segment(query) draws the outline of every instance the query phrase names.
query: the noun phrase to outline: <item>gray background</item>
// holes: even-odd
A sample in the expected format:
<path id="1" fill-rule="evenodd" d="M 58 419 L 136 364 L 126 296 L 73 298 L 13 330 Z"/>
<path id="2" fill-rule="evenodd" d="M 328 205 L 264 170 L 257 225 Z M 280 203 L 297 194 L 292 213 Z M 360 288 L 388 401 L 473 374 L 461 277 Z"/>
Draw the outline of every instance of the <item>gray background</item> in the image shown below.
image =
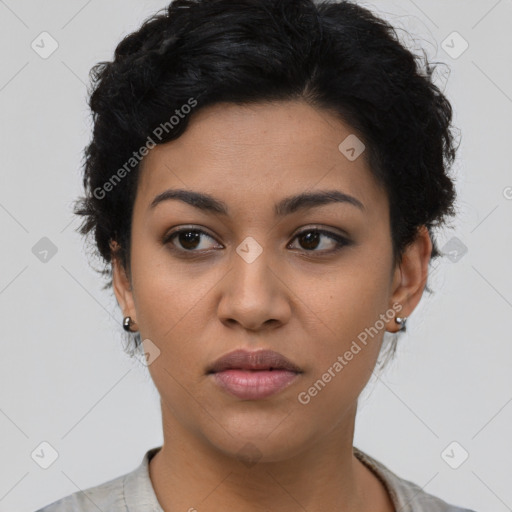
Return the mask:
<path id="1" fill-rule="evenodd" d="M 0 221 L 2 240 L 0 283 L 0 311 L 2 331 L 0 369 L 0 511 L 32 511 L 63 496 L 115 477 L 136 467 L 147 449 L 162 443 L 158 395 L 145 368 L 122 351 L 121 314 L 110 292 L 101 291 L 101 281 L 88 264 L 82 239 L 74 231 L 80 222 L 71 214 L 71 202 L 81 191 L 81 152 L 89 140 L 91 124 L 86 104 L 87 73 L 94 63 L 111 58 L 116 43 L 150 14 L 166 5 L 164 1 L 107 0 L 34 1 L 0 0 L 1 65 L 0 69 L 1 153 Z M 453 104 L 462 142 L 456 166 L 459 215 L 452 228 L 438 234 L 439 244 L 446 254 L 430 279 L 435 295 L 426 294 L 410 319 L 396 358 L 381 378 L 372 380 L 361 397 L 354 444 L 379 459 L 396 473 L 448 501 L 480 511 L 512 511 L 512 439 L 510 435 L 512 415 L 511 330 L 512 286 L 511 259 L 512 177 L 510 160 L 512 105 L 512 0 L 386 1 L 360 2 L 414 35 L 405 39 L 411 47 L 424 46 L 430 57 L 450 65 L 450 78 L 439 72 L 438 79 Z M 30 456 L 43 441 L 52 444 L 59 456 L 48 469 L 42 469 Z M 58 49 L 45 60 L 30 45 L 45 30 L 58 42 Z M 458 443 L 451 460 L 466 450 L 470 457 L 456 470 L 448 465 L 442 452 L 454 441 Z M 58 252 L 41 262 L 32 249 L 44 236 L 51 240 Z M 466 52 L 456 57 L 464 42 L 450 36 L 455 30 L 470 44 Z M 456 236 L 463 251 L 452 252 Z M 451 47 L 448 54 L 442 46 L 445 39 Z"/>

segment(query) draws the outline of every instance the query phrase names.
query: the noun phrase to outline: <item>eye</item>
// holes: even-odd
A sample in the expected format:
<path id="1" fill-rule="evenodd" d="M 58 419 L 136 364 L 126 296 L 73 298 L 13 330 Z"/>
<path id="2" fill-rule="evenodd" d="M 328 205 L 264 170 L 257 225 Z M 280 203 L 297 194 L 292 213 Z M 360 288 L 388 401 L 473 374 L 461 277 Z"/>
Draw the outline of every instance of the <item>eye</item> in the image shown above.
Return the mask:
<path id="1" fill-rule="evenodd" d="M 300 241 L 303 248 L 308 252 L 323 252 L 330 253 L 339 250 L 345 246 L 350 245 L 350 241 L 344 237 L 335 233 L 326 230 L 315 228 L 309 228 L 311 229 L 304 230 L 297 234 L 294 238 Z M 326 238 L 330 240 L 330 242 L 324 243 L 324 250 L 314 250 L 322 245 L 321 242 L 322 238 Z"/>
<path id="2" fill-rule="evenodd" d="M 343 247 L 352 244 L 348 239 L 338 234 L 325 230 L 317 228 L 310 228 L 297 233 L 293 240 L 298 240 L 305 252 L 330 253 L 338 251 Z M 217 244 L 210 247 L 203 244 L 201 239 L 208 239 L 215 242 L 215 239 L 203 230 L 197 228 L 185 227 L 176 230 L 166 235 L 162 242 L 165 245 L 171 243 L 172 250 L 183 253 L 197 253 L 206 252 L 211 249 L 222 248 L 222 245 Z M 326 241 L 322 245 L 322 238 Z M 319 246 L 322 250 L 316 250 Z"/>
<path id="3" fill-rule="evenodd" d="M 201 238 L 204 237 L 214 241 L 214 239 L 204 231 L 196 228 L 182 228 L 172 232 L 164 238 L 163 243 L 166 244 L 170 242 L 177 251 L 188 252 L 199 252 L 208 250 L 208 248 L 201 244 Z M 176 243 L 179 243 L 181 247 L 177 247 Z"/>

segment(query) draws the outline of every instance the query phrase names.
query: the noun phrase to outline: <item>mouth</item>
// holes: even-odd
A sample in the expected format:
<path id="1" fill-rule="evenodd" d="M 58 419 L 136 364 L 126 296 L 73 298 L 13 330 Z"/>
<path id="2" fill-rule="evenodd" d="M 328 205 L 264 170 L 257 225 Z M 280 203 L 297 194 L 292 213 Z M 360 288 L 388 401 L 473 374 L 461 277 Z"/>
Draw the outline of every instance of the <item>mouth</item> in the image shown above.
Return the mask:
<path id="1" fill-rule="evenodd" d="M 207 369 L 207 375 L 211 375 L 214 382 L 223 390 L 243 400 L 253 400 L 262 399 L 275 394 L 287 387 L 304 372 L 301 368 L 278 352 L 267 350 L 254 351 L 236 350 L 218 359 Z"/>
<path id="2" fill-rule="evenodd" d="M 297 373 L 302 373 L 302 369 L 280 353 L 270 350 L 249 351 L 240 349 L 231 352 L 215 361 L 207 370 L 207 374 L 221 372 L 227 370 L 235 369 L 240 370 L 250 370 L 259 371 L 264 370 L 268 371 L 279 370 L 285 370 Z"/>

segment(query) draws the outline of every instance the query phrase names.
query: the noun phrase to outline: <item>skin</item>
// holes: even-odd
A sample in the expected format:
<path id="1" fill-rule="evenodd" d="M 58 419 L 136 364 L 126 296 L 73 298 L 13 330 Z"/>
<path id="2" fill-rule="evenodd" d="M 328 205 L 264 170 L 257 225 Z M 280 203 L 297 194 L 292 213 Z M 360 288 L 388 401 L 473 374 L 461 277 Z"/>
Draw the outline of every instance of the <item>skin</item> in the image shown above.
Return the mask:
<path id="1" fill-rule="evenodd" d="M 424 226 L 399 263 L 393 267 L 388 198 L 371 174 L 364 154 L 350 162 L 337 147 L 354 130 L 332 114 L 297 101 L 250 105 L 218 104 L 196 112 L 182 137 L 151 150 L 143 162 L 132 218 L 131 268 L 126 270 L 113 258 L 113 286 L 123 314 L 131 317 L 143 340 L 149 339 L 161 352 L 148 368 L 161 398 L 164 445 L 150 463 L 150 477 L 162 509 L 171 510 L 312 512 L 328 510 L 389 512 L 394 510 L 385 486 L 352 453 L 357 400 L 374 370 L 385 330 L 395 333 L 399 328 L 393 317 L 343 369 L 305 406 L 296 399 L 327 371 L 360 334 L 395 304 L 403 306 L 398 316 L 409 316 L 420 300 L 425 286 L 432 244 Z M 205 372 L 211 362 L 237 348 L 277 350 L 304 370 L 289 387 L 263 400 L 241 400 L 221 390 Z M 334 189 L 349 194 L 363 203 L 364 211 L 345 203 L 333 203 L 296 212 L 280 219 L 274 215 L 274 204 L 285 197 L 304 192 Z M 172 187 L 207 193 L 228 204 L 229 216 L 205 212 L 174 198 L 149 208 L 156 195 Z M 347 236 L 352 243 L 333 253 L 336 243 L 324 234 L 315 243 L 295 234 L 316 227 Z M 248 264 L 235 250 L 250 235 L 264 250 L 254 262 Z M 194 241 L 179 236 L 164 244 L 163 237 L 179 226 L 201 229 L 208 233 Z M 243 456 L 246 443 L 254 444 L 258 459 L 252 462 Z M 193 251 L 204 253 L 202 257 L 186 258 Z"/>

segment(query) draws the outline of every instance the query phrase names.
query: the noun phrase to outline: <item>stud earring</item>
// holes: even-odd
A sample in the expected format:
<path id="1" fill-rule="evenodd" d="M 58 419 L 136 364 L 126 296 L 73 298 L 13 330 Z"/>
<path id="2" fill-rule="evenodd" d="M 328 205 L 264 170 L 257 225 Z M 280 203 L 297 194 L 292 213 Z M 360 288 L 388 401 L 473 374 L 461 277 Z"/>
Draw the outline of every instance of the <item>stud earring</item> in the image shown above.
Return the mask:
<path id="1" fill-rule="evenodd" d="M 122 324 L 125 331 L 129 332 L 133 332 L 131 330 L 131 327 L 132 321 L 130 316 L 126 316 L 123 320 L 123 324 Z"/>
<path id="2" fill-rule="evenodd" d="M 406 331 L 406 323 L 407 317 L 396 317 L 395 320 L 396 323 L 400 325 L 400 327 L 399 331 Z"/>

